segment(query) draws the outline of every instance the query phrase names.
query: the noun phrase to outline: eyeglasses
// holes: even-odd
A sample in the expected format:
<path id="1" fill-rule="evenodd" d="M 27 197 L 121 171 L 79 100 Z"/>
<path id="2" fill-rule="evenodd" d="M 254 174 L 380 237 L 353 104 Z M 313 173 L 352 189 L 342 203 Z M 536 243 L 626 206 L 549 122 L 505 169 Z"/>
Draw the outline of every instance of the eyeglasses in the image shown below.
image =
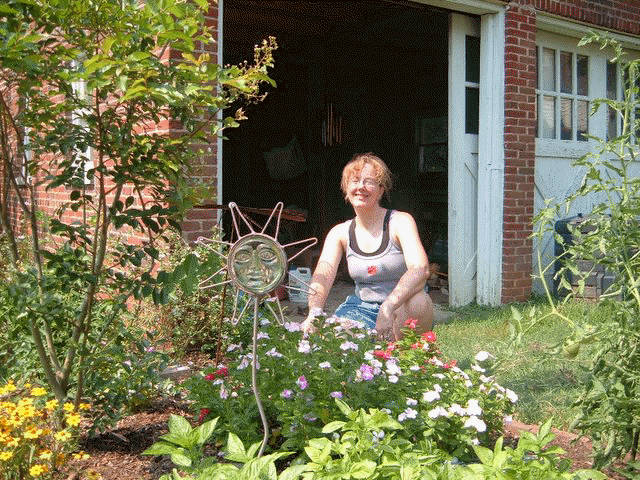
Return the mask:
<path id="1" fill-rule="evenodd" d="M 379 184 L 375 179 L 371 178 L 366 178 L 362 179 L 356 178 L 355 177 L 350 179 L 348 183 L 350 187 L 357 187 L 360 183 L 367 188 L 373 188 L 379 186 Z"/>

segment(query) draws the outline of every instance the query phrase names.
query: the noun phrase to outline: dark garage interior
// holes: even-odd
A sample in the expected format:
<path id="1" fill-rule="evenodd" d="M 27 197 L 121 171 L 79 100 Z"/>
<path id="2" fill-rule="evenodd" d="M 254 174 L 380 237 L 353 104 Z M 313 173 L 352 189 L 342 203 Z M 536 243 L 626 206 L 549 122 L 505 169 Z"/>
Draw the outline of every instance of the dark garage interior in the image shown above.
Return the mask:
<path id="1" fill-rule="evenodd" d="M 315 235 L 321 242 L 332 225 L 354 216 L 339 189 L 341 169 L 356 153 L 373 152 L 385 161 L 394 174 L 394 188 L 387 206 L 413 213 L 430 260 L 438 262 L 446 272 L 447 208 L 447 101 L 448 15 L 446 11 L 406 1 L 314 2 L 251 0 L 224 0 L 223 40 L 224 64 L 235 64 L 252 59 L 253 46 L 269 36 L 276 36 L 275 66 L 269 75 L 278 83 L 276 88 L 268 87 L 265 102 L 245 107 L 247 118 L 239 128 L 227 131 L 223 147 L 223 203 L 234 202 L 243 207 L 272 209 L 279 200 L 289 209 L 302 212 L 307 221 L 290 223 L 282 232 L 281 244 Z"/>

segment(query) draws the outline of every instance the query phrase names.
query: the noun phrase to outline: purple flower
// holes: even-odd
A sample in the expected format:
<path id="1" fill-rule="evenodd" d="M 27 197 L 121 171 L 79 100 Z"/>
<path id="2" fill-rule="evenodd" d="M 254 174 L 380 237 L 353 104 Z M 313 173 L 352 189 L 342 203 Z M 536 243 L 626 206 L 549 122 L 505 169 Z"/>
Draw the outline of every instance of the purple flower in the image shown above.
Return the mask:
<path id="1" fill-rule="evenodd" d="M 297 379 L 297 383 L 299 387 L 301 390 L 305 390 L 307 388 L 308 384 L 308 383 L 304 375 L 302 375 Z"/>
<path id="2" fill-rule="evenodd" d="M 289 389 L 286 389 L 282 391 L 281 396 L 286 399 L 287 399 L 291 398 L 294 392 L 293 391 Z"/>
<path id="3" fill-rule="evenodd" d="M 343 397 L 343 393 L 339 391 L 334 391 L 330 393 L 330 395 L 332 398 L 336 398 L 341 399 Z"/>
<path id="4" fill-rule="evenodd" d="M 371 380 L 374 378 L 373 367 L 369 365 L 365 364 L 362 364 L 359 370 L 361 374 L 362 379 L 366 381 Z"/>

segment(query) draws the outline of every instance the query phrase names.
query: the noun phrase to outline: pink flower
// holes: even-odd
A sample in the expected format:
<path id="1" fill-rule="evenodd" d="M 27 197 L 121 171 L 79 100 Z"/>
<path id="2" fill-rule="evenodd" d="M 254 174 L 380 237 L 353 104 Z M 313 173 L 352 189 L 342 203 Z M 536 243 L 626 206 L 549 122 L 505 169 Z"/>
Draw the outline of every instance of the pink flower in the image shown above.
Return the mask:
<path id="1" fill-rule="evenodd" d="M 289 389 L 286 389 L 282 391 L 281 396 L 286 399 L 291 398 L 294 392 L 293 391 Z"/>
<path id="2" fill-rule="evenodd" d="M 374 378 L 373 367 L 370 367 L 372 366 L 366 364 L 362 364 L 359 370 L 360 370 L 361 375 L 363 380 L 368 381 L 368 380 L 372 380 Z"/>
<path id="3" fill-rule="evenodd" d="M 373 355 L 376 357 L 384 359 L 388 359 L 391 358 L 391 352 L 388 350 L 375 350 L 374 352 L 373 350 Z"/>
<path id="4" fill-rule="evenodd" d="M 301 390 L 305 390 L 308 386 L 308 383 L 304 375 L 302 375 L 297 379 L 297 383 L 299 387 Z"/>
<path id="5" fill-rule="evenodd" d="M 417 319 L 413 318 L 410 318 L 405 321 L 404 326 L 405 326 L 412 330 L 416 328 L 417 324 Z"/>
<path id="6" fill-rule="evenodd" d="M 436 336 L 435 332 L 431 331 L 430 331 L 423 333 L 421 337 L 424 341 L 431 343 L 437 342 L 436 341 Z"/>
<path id="7" fill-rule="evenodd" d="M 367 271 L 369 275 L 373 275 L 377 274 L 378 268 L 377 270 L 377 266 L 373 265 L 372 265 L 368 267 Z"/>
<path id="8" fill-rule="evenodd" d="M 215 373 L 210 373 L 205 376 L 204 379 L 208 381 L 212 381 L 215 380 L 216 376 Z"/>

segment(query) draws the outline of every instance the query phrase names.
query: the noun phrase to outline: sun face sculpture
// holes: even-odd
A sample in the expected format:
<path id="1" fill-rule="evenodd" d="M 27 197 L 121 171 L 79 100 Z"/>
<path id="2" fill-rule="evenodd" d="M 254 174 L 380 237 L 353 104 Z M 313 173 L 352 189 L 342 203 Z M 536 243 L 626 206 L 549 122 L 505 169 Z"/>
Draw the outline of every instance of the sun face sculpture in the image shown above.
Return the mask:
<path id="1" fill-rule="evenodd" d="M 229 283 L 236 287 L 236 295 L 232 320 L 235 324 L 242 316 L 251 304 L 256 309 L 263 302 L 279 321 L 284 321 L 278 295 L 271 297 L 277 305 L 279 314 L 274 311 L 270 301 L 262 302 L 282 285 L 286 276 L 288 263 L 309 248 L 317 244 L 317 238 L 310 238 L 282 245 L 277 240 L 279 234 L 283 203 L 279 202 L 272 211 L 268 219 L 260 231 L 256 231 L 253 225 L 233 201 L 228 205 L 233 221 L 234 235 L 238 240 L 234 243 L 200 237 L 197 242 L 209 248 L 214 244 L 223 244 L 229 247 L 227 255 L 215 249 L 213 251 L 227 261 L 223 267 L 200 283 L 200 288 L 205 289 Z M 250 297 L 238 315 L 238 308 L 241 295 L 242 291 Z M 209 283 L 220 274 L 226 272 L 229 278 L 217 283 Z M 296 247 L 300 248 L 291 258 L 287 257 L 286 250 Z M 243 235 L 238 221 L 240 219 L 250 232 Z M 265 232 L 272 225 L 273 220 L 275 231 L 273 237 Z M 288 290 L 293 288 L 285 285 Z"/>
<path id="2" fill-rule="evenodd" d="M 285 248 L 303 246 L 290 260 L 294 259 L 304 251 L 317 243 L 317 238 L 312 238 L 294 242 L 283 246 L 277 241 L 283 204 L 279 201 L 260 232 L 256 232 L 251 224 L 233 201 L 229 206 L 233 221 L 235 235 L 238 239 L 234 244 L 213 239 L 200 238 L 197 242 L 207 247 L 213 243 L 229 245 L 227 256 L 213 248 L 215 253 L 226 259 L 226 265 L 200 283 L 200 289 L 210 288 L 231 282 L 236 288 L 236 294 L 232 322 L 237 322 L 243 315 L 248 306 L 252 304 L 254 309 L 252 344 L 252 388 L 263 426 L 264 436 L 258 456 L 263 454 L 269 436 L 269 427 L 257 387 L 256 374 L 258 315 L 258 308 L 261 303 L 265 304 L 277 319 L 284 323 L 282 311 L 277 294 L 274 298 L 278 305 L 279 317 L 273 310 L 269 302 L 262 302 L 265 298 L 283 284 L 288 262 Z M 240 314 L 236 316 L 241 291 L 250 297 Z M 225 270 L 230 278 L 218 283 L 209 283 Z M 243 220 L 250 233 L 242 236 L 237 217 Z M 275 217 L 275 234 L 271 236 L 264 232 Z"/>

